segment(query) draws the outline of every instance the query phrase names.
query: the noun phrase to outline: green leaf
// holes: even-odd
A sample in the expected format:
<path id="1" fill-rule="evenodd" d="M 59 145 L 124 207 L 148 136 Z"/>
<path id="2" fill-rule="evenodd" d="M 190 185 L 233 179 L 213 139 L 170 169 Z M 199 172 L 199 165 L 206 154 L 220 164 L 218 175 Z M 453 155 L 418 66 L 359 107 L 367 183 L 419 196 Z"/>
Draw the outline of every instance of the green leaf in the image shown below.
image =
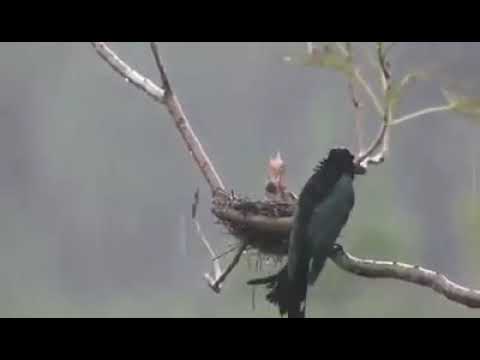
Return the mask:
<path id="1" fill-rule="evenodd" d="M 325 45 L 322 49 L 314 48 L 311 54 L 305 54 L 300 56 L 290 57 L 285 57 L 284 60 L 290 63 L 311 67 L 318 67 L 332 70 L 340 72 L 348 76 L 353 75 L 354 67 L 351 57 L 342 53 L 340 50 L 330 45 Z"/>
<path id="2" fill-rule="evenodd" d="M 452 110 L 467 116 L 471 118 L 480 119 L 480 98 L 476 97 L 470 97 L 452 92 L 454 91 L 444 89 L 443 92 L 444 96 L 448 102 L 452 106 Z"/>

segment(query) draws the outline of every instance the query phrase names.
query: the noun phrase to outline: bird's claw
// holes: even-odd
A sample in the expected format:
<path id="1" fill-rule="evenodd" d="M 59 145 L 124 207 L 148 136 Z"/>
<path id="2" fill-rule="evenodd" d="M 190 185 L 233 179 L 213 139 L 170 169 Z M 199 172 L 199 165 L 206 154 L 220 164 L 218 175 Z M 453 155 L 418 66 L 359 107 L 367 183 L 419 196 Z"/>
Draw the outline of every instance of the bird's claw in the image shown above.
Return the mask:
<path id="1" fill-rule="evenodd" d="M 334 255 L 340 252 L 343 252 L 344 251 L 342 246 L 339 244 L 335 244 L 332 246 L 331 255 Z"/>

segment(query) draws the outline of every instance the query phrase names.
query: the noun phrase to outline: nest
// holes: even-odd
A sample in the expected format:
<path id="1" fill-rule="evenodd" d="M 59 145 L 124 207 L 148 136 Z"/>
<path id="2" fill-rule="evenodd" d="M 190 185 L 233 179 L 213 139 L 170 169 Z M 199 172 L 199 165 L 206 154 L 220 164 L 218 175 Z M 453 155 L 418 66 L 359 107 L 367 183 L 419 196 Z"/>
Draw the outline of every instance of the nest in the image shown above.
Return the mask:
<path id="1" fill-rule="evenodd" d="M 220 190 L 213 194 L 212 209 L 212 213 L 216 216 L 218 220 L 233 237 L 247 244 L 249 251 L 256 251 L 260 256 L 269 258 L 274 257 L 281 259 L 288 254 L 288 242 L 292 218 L 296 206 L 296 202 L 288 202 L 261 200 L 251 200 L 246 197 L 241 197 L 232 192 L 230 194 Z"/>

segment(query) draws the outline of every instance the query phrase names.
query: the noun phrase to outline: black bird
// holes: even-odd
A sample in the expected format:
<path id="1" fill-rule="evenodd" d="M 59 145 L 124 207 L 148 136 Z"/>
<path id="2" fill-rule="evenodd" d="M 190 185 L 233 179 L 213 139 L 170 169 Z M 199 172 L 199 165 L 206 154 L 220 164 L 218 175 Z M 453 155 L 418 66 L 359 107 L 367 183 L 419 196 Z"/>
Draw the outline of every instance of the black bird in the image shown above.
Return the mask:
<path id="1" fill-rule="evenodd" d="M 317 279 L 341 231 L 347 222 L 355 202 L 353 181 L 356 174 L 364 174 L 366 169 L 354 163 L 354 155 L 346 148 L 333 148 L 328 155 L 314 170 L 314 173 L 306 183 L 299 196 L 289 240 L 288 261 L 278 274 L 264 278 L 248 281 L 250 285 L 266 284 L 271 291 L 267 294 L 267 300 L 278 306 L 281 317 L 287 314 L 289 318 L 304 318 L 305 314 L 307 291 L 308 285 L 313 285 Z"/>

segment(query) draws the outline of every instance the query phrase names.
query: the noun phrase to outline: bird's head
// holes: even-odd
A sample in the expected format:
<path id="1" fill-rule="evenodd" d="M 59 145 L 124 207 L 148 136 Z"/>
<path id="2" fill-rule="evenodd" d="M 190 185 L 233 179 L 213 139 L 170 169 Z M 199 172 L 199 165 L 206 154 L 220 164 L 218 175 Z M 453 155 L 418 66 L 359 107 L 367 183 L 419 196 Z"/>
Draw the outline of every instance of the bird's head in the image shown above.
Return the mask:
<path id="1" fill-rule="evenodd" d="M 315 202 L 321 201 L 331 190 L 334 185 L 344 176 L 351 177 L 352 181 L 355 175 L 365 173 L 365 169 L 359 165 L 356 164 L 355 157 L 348 149 L 338 147 L 330 150 L 326 158 L 325 158 L 316 166 L 312 175 L 305 185 L 300 196 L 300 201 Z"/>
<path id="2" fill-rule="evenodd" d="M 325 161 L 332 170 L 335 169 L 338 173 L 342 174 L 355 175 L 360 175 L 365 174 L 366 171 L 365 168 L 360 165 L 355 163 L 355 156 L 346 148 L 334 148 L 330 150 L 330 151 L 326 160 Z"/>
<path id="3" fill-rule="evenodd" d="M 285 164 L 279 152 L 277 152 L 276 156 L 270 159 L 268 166 L 268 177 L 266 187 L 266 192 L 275 195 L 279 194 L 285 191 L 286 186 L 284 176 L 285 178 L 285 171 L 286 169 Z"/>

